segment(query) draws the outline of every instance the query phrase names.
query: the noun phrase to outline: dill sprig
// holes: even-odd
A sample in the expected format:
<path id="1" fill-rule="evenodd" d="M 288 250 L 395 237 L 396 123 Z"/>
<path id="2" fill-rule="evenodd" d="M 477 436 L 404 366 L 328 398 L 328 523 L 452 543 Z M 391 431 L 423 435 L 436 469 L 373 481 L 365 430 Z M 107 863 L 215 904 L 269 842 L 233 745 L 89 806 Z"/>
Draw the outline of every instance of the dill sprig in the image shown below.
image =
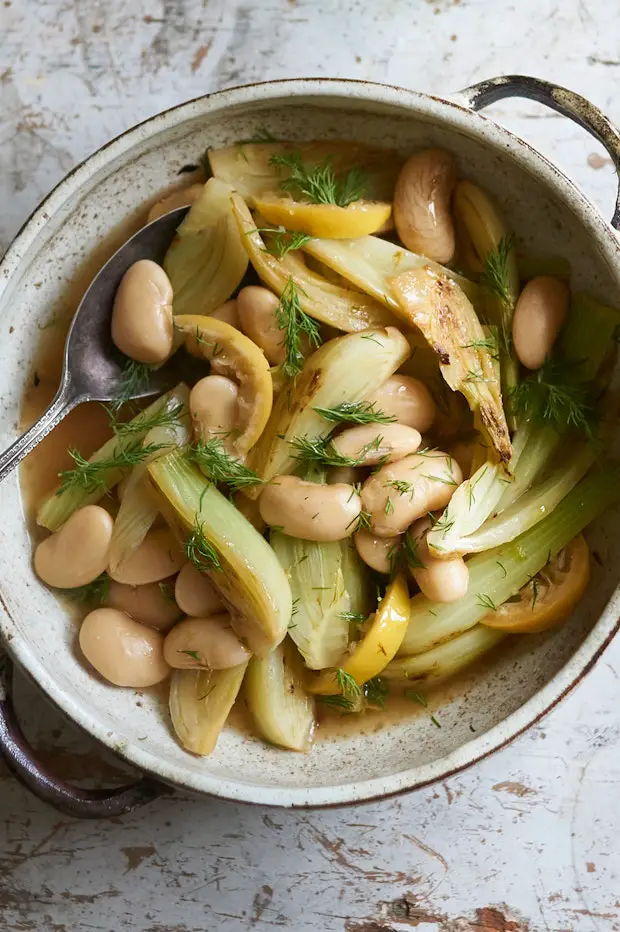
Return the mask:
<path id="1" fill-rule="evenodd" d="M 488 291 L 509 307 L 514 306 L 514 298 L 510 284 L 508 264 L 511 252 L 514 246 L 514 235 L 506 234 L 499 242 L 496 247 L 487 254 L 484 265 L 484 269 L 481 279 Z"/>
<path id="2" fill-rule="evenodd" d="M 497 606 L 489 595 L 482 593 L 478 593 L 476 597 L 477 597 L 477 603 L 479 607 L 485 608 L 491 611 L 497 611 Z"/>
<path id="3" fill-rule="evenodd" d="M 326 466 L 355 466 L 359 465 L 360 460 L 340 453 L 336 450 L 331 440 L 320 438 L 311 438 L 304 436 L 295 438 L 289 442 L 293 449 L 293 457 L 305 464 L 320 463 Z"/>
<path id="4" fill-rule="evenodd" d="M 280 155 L 276 154 L 271 156 L 270 163 L 278 168 L 284 168 L 290 171 L 290 176 L 280 181 L 280 186 L 283 191 L 300 193 L 313 203 L 334 205 L 344 208 L 363 197 L 367 190 L 366 175 L 360 167 L 354 167 L 340 176 L 336 175 L 330 158 L 312 167 L 305 166 L 300 152 Z"/>
<path id="5" fill-rule="evenodd" d="M 401 548 L 405 561 L 411 569 L 425 569 L 426 567 L 419 555 L 418 549 L 419 541 L 408 533 L 406 533 L 403 538 Z"/>
<path id="6" fill-rule="evenodd" d="M 187 649 L 185 650 L 177 650 L 177 653 L 183 654 L 188 656 L 192 659 L 196 661 L 196 663 L 201 664 L 202 662 L 199 651 L 196 651 Z"/>
<path id="7" fill-rule="evenodd" d="M 134 360 L 128 359 L 124 365 L 117 393 L 115 398 L 110 406 L 112 411 L 117 411 L 121 407 L 143 393 L 148 386 L 153 367 L 149 364 L 138 362 Z"/>
<path id="8" fill-rule="evenodd" d="M 215 484 L 226 484 L 232 492 L 263 482 L 252 469 L 246 466 L 226 451 L 222 440 L 215 438 L 206 441 L 198 441 L 186 451 L 186 457 L 196 463 L 211 482 Z"/>
<path id="9" fill-rule="evenodd" d="M 426 696 L 423 692 L 415 691 L 409 689 L 405 689 L 403 694 L 407 698 L 424 708 L 428 708 L 428 701 Z"/>
<path id="10" fill-rule="evenodd" d="M 193 564 L 199 571 L 203 572 L 214 569 L 218 570 L 222 569 L 218 552 L 205 536 L 199 519 L 196 516 L 192 531 L 185 544 L 185 551 L 187 560 Z"/>
<path id="11" fill-rule="evenodd" d="M 307 242 L 311 241 L 313 237 L 307 234 L 296 231 L 290 231 L 281 226 L 279 227 L 269 227 L 257 228 L 257 232 L 270 234 L 271 238 L 266 247 L 266 251 L 280 259 L 286 256 L 289 252 L 296 251 L 303 247 Z"/>
<path id="12" fill-rule="evenodd" d="M 103 604 L 108 598 L 110 582 L 110 578 L 106 572 L 102 572 L 96 579 L 89 583 L 81 586 L 69 589 L 58 589 L 58 591 L 75 601 L 84 604 Z"/>
<path id="13" fill-rule="evenodd" d="M 392 423 L 396 421 L 396 417 L 385 413 L 377 409 L 374 402 L 361 401 L 357 402 L 345 402 L 330 408 L 316 406 L 312 409 L 329 422 L 362 424 L 375 423 Z"/>
<path id="14" fill-rule="evenodd" d="M 363 613 L 359 612 L 351 612 L 346 611 L 339 613 L 338 617 L 353 624 L 363 624 L 367 620 L 367 616 Z"/>
<path id="15" fill-rule="evenodd" d="M 277 324 L 284 333 L 283 343 L 286 351 L 286 357 L 281 367 L 287 376 L 294 378 L 301 372 L 304 364 L 304 355 L 302 349 L 302 339 L 304 335 L 313 348 L 319 347 L 322 341 L 317 323 L 303 311 L 299 297 L 299 290 L 291 276 L 281 295 L 279 303 L 275 311 Z"/>
<path id="16" fill-rule="evenodd" d="M 488 351 L 492 359 L 499 359 L 499 346 L 498 341 L 495 336 L 492 335 L 482 340 L 473 340 L 472 342 L 462 345 L 462 348 L 472 348 L 478 350 Z"/>
<path id="17" fill-rule="evenodd" d="M 141 437 L 122 447 L 118 446 L 111 457 L 90 461 L 84 458 L 79 451 L 72 449 L 68 451 L 75 464 L 75 468 L 59 472 L 60 484 L 56 494 L 60 495 L 70 489 L 79 489 L 88 494 L 107 487 L 107 473 L 111 470 L 130 468 L 140 464 L 153 454 L 164 448 L 166 444 L 154 443 L 143 445 Z"/>
<path id="18" fill-rule="evenodd" d="M 549 423 L 560 430 L 573 427 L 590 440 L 594 439 L 598 419 L 598 415 L 591 386 L 579 379 L 579 367 L 582 363 L 548 358 L 541 368 L 525 377 L 512 391 L 509 399 L 512 412 L 517 418 L 530 419 L 543 423 Z"/>
<path id="19" fill-rule="evenodd" d="M 412 500 L 415 490 L 414 483 L 401 480 L 396 480 L 392 479 L 384 483 L 384 487 L 390 487 L 395 489 L 401 496 L 408 494 Z"/>
<path id="20" fill-rule="evenodd" d="M 389 693 L 389 687 L 387 682 L 384 678 L 377 676 L 366 682 L 363 687 L 363 692 L 367 705 L 381 709 L 385 709 L 385 701 Z"/>
<path id="21" fill-rule="evenodd" d="M 136 434 L 143 436 L 150 430 L 157 427 L 175 426 L 186 410 L 184 403 L 180 403 L 169 409 L 164 408 L 149 417 L 125 422 L 119 422 L 113 409 L 105 406 L 111 422 L 111 429 L 117 437 L 122 438 Z"/>

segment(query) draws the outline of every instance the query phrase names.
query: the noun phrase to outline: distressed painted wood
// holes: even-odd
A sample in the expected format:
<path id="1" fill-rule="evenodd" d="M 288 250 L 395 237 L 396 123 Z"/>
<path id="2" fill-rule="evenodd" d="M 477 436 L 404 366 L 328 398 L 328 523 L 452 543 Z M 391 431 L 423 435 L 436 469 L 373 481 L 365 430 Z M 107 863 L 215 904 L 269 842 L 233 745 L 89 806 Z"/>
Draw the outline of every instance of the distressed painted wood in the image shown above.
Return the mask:
<path id="1" fill-rule="evenodd" d="M 179 795 L 115 823 L 79 823 L 58 816 L 22 791 L 5 773 L 0 773 L 0 928 L 52 932 L 223 932 L 280 927 L 298 932 L 400 932 L 413 928 L 430 932 L 605 932 L 620 929 L 620 813 L 620 717 L 617 700 L 620 644 L 616 643 L 578 690 L 539 726 L 508 748 L 463 775 L 401 799 L 349 809 L 301 813 L 243 807 Z M 240 2 L 236 0 L 0 0 L 0 248 L 5 246 L 38 200 L 79 160 L 126 127 L 165 107 L 220 87 L 262 79 L 302 75 L 334 75 L 382 81 L 442 94 L 494 74 L 519 71 L 553 79 L 579 91 L 620 121 L 615 85 L 619 67 L 620 18 L 603 0 L 525 0 L 513 6 L 485 0 L 357 0 Z M 609 216 L 615 180 L 605 153 L 573 124 L 525 100 L 495 107 L 494 114 L 563 166 Z M 24 723 L 41 751 L 66 777 L 113 784 L 123 779 L 122 768 L 52 710 L 24 680 L 19 687 Z"/>

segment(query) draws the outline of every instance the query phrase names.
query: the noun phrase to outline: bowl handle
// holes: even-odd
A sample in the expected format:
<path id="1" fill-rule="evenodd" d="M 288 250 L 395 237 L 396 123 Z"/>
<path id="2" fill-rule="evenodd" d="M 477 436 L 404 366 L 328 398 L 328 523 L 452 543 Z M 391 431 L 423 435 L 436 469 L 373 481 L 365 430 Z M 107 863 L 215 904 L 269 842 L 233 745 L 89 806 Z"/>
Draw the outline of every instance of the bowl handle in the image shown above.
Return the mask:
<path id="1" fill-rule="evenodd" d="M 73 817 L 90 819 L 116 817 L 127 813 L 154 800 L 158 797 L 172 792 L 170 788 L 152 779 L 144 778 L 128 785 L 116 788 L 90 790 L 76 787 L 52 775 L 36 760 L 33 750 L 26 740 L 17 719 L 12 699 L 13 665 L 9 657 L 0 650 L 0 754 L 15 778 L 41 800 L 50 804 L 60 811 Z"/>
<path id="2" fill-rule="evenodd" d="M 598 108 L 581 95 L 555 84 L 529 76 L 507 75 L 486 80 L 451 95 L 450 99 L 454 102 L 473 110 L 478 111 L 504 98 L 519 97 L 535 100 L 568 117 L 586 130 L 603 145 L 612 161 L 618 175 L 620 175 L 620 131 Z M 617 194 L 615 210 L 610 224 L 616 229 L 620 229 L 620 187 Z"/>

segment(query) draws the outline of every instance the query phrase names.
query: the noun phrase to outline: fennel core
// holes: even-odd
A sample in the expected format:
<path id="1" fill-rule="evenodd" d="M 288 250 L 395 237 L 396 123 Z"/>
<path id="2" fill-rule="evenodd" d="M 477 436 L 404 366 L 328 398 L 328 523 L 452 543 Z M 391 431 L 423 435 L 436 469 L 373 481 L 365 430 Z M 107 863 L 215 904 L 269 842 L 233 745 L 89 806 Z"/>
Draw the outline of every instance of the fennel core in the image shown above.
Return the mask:
<path id="1" fill-rule="evenodd" d="M 359 167 L 355 167 L 340 175 L 335 174 L 330 157 L 318 165 L 309 167 L 304 164 L 301 152 L 280 155 L 276 154 L 271 156 L 270 163 L 278 169 L 289 169 L 289 176 L 280 180 L 280 187 L 284 192 L 300 194 L 313 203 L 337 206 L 344 208 L 363 197 L 367 190 L 367 180 L 364 171 Z"/>

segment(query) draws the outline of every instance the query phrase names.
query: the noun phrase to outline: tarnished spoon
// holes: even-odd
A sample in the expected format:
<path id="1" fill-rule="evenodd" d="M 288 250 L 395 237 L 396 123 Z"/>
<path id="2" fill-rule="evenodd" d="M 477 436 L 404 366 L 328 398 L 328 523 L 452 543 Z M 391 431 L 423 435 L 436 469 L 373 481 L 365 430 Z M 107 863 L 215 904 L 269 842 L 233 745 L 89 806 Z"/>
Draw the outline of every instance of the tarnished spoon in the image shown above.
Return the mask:
<path id="1" fill-rule="evenodd" d="M 114 296 L 124 274 L 132 264 L 141 259 L 150 259 L 161 264 L 178 226 L 189 208 L 183 207 L 161 216 L 138 231 L 111 257 L 94 278 L 79 305 L 69 329 L 64 350 L 61 382 L 56 396 L 38 420 L 6 450 L 0 456 L 0 482 L 8 475 L 73 408 L 86 401 L 111 402 L 118 398 L 123 382 L 123 358 L 112 342 L 110 326 Z M 133 397 L 137 399 L 164 393 L 187 376 L 187 357 L 176 354 L 166 365 L 154 371 L 147 385 Z"/>

